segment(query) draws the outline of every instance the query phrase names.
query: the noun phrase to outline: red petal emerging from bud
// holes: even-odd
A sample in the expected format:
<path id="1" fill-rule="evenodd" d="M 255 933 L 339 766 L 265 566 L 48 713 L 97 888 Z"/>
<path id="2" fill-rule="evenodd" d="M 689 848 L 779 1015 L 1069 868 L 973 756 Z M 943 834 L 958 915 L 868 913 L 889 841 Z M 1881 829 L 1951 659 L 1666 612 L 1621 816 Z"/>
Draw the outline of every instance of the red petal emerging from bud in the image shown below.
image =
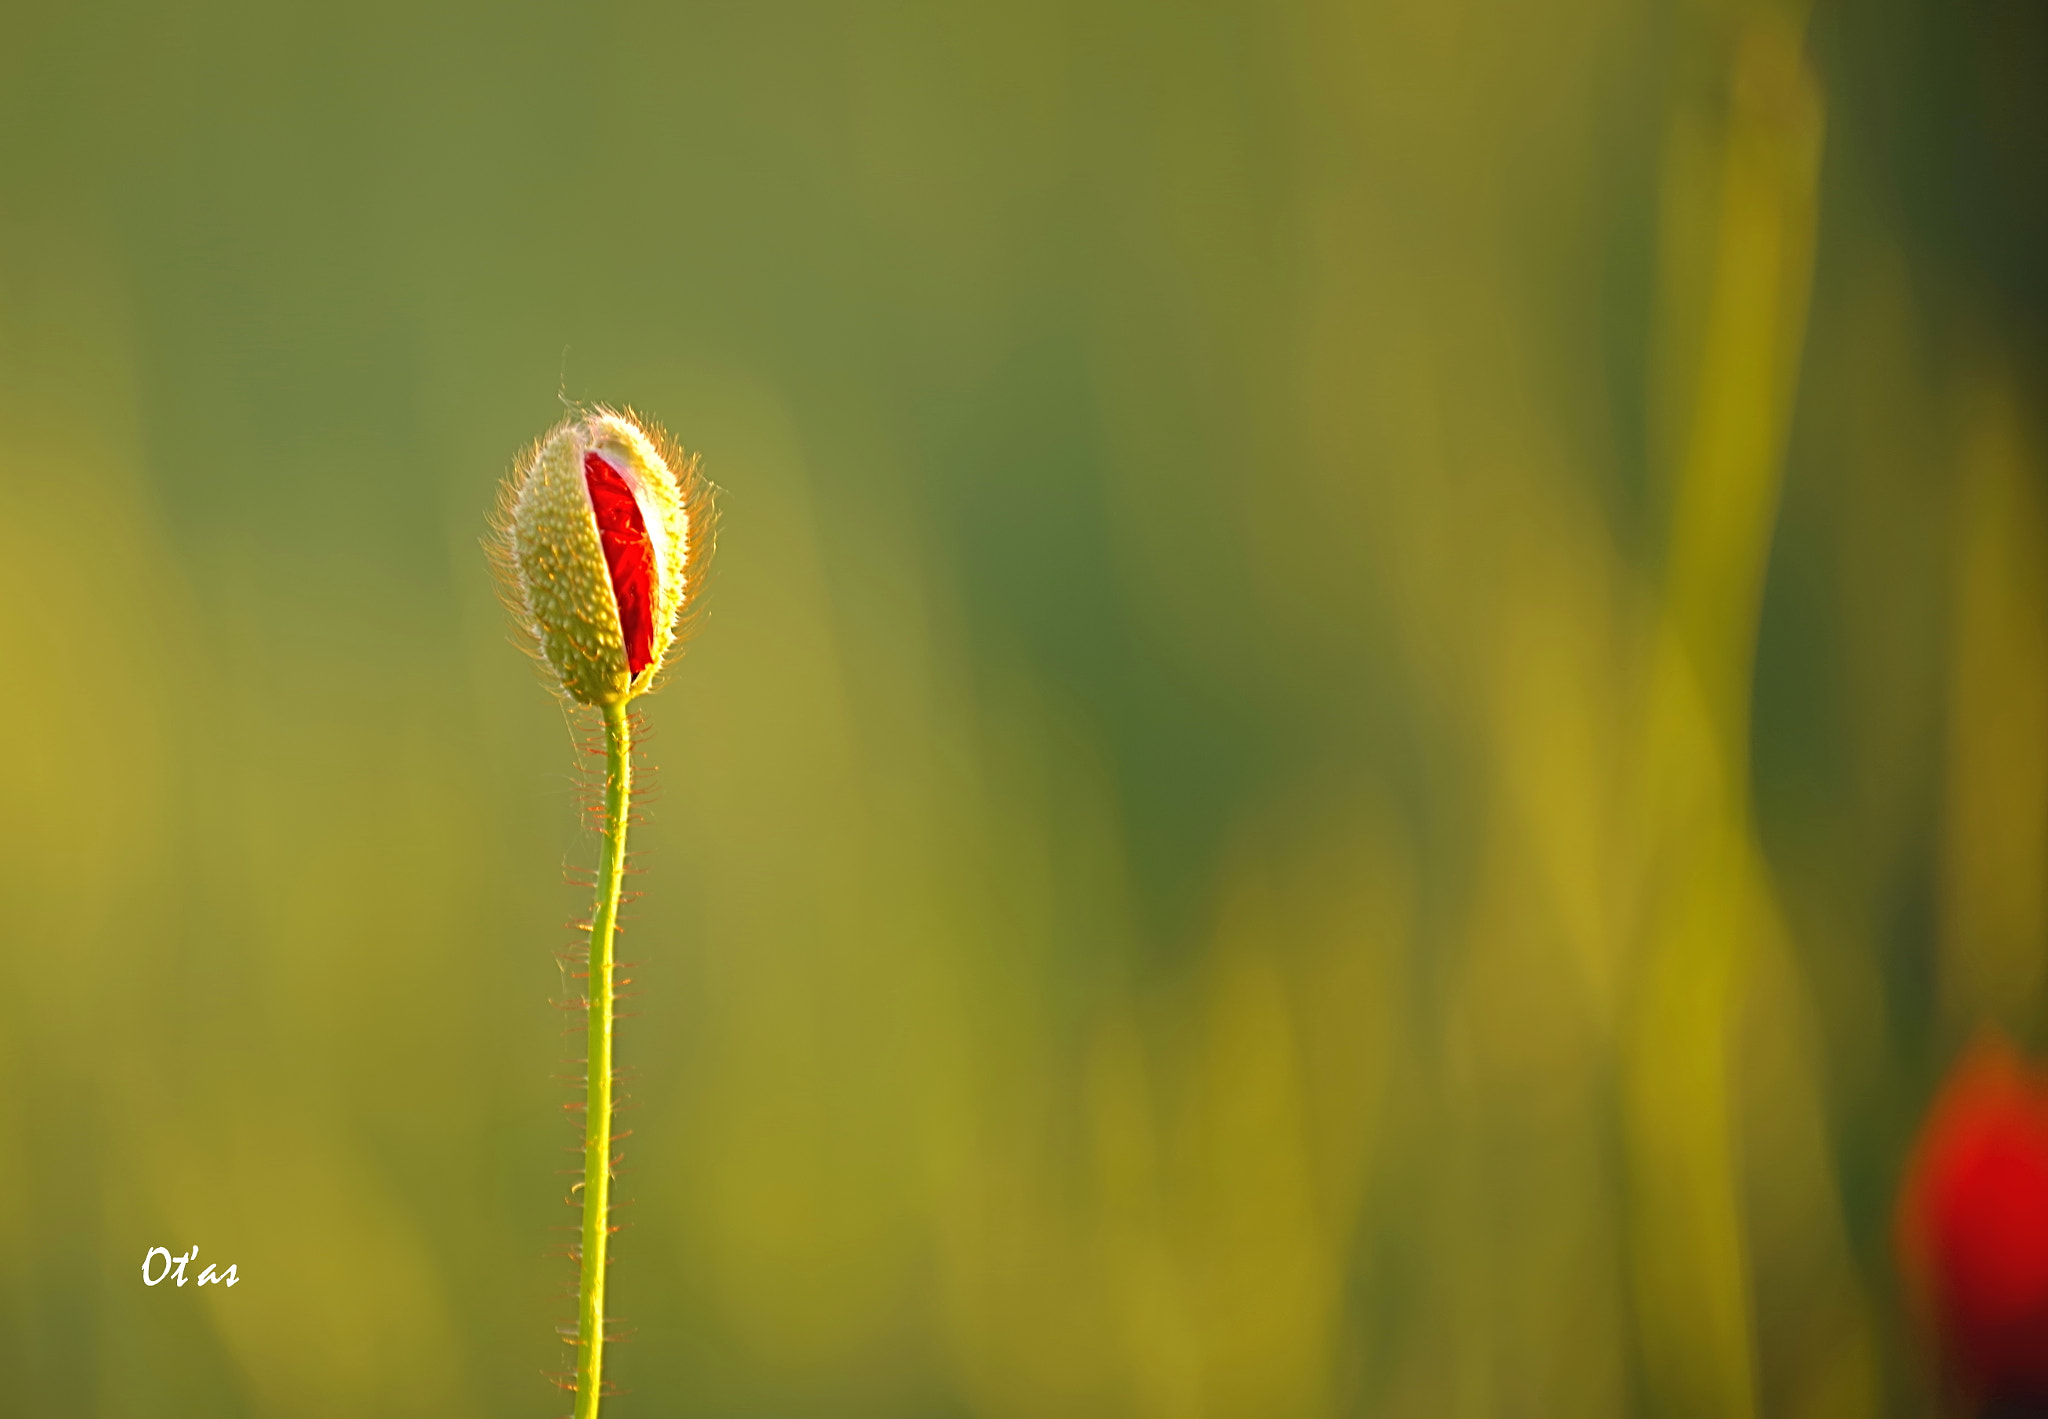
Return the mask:
<path id="1" fill-rule="evenodd" d="M 584 473 L 617 606 L 630 675 L 637 676 L 652 659 L 654 634 L 652 588 L 655 575 L 654 555 L 641 508 L 622 474 L 596 451 L 584 454 Z"/>
<path id="2" fill-rule="evenodd" d="M 1931 1310 L 1947 1360 L 1957 1380 L 1980 1398 L 2048 1400 L 2048 1080 L 2033 1077 L 2007 1045 L 1986 1042 L 1960 1064 L 1929 1114 L 1901 1200 L 1900 1242 L 1908 1270 Z"/>

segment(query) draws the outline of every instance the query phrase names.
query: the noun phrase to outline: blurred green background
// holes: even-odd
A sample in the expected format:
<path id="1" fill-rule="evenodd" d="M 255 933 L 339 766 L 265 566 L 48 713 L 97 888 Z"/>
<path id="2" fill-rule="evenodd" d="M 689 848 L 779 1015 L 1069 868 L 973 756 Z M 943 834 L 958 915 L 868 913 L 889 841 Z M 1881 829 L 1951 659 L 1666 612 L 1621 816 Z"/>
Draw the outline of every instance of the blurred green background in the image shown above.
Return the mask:
<path id="1" fill-rule="evenodd" d="M 621 1039 L 633 1097 L 613 1306 L 635 1334 L 613 1357 L 624 1416 L 1911 1416 L 1933 1403 L 1889 1263 L 1890 1198 L 1919 1111 L 1957 1045 L 1986 1022 L 2048 1044 L 2048 450 L 2040 420 L 2048 307 L 2048 23 L 2035 3 L 1460 0 L 1432 3 L 349 4 L 15 4 L 0 9 L 0 1150 L 0 1410 L 32 1416 L 541 1416 L 558 1413 L 571 1132 L 557 965 L 591 860 L 574 734 L 513 645 L 478 547 L 497 479 L 571 398 L 634 404 L 664 421 L 723 487 L 724 530 L 700 636 L 647 714 L 652 775 L 625 954 L 642 990 Z M 234 1291 L 141 1285 L 144 1251 L 191 1247 L 243 1277 Z"/>

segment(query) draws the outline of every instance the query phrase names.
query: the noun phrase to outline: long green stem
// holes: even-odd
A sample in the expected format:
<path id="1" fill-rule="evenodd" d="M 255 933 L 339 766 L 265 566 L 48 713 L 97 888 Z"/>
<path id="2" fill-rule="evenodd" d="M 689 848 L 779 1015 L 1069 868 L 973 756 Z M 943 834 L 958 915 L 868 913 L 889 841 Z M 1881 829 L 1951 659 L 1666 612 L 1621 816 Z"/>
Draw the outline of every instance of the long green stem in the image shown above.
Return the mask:
<path id="1" fill-rule="evenodd" d="M 631 746 L 626 704 L 622 701 L 604 705 L 607 760 L 604 834 L 595 908 L 590 929 L 588 973 L 587 1079 L 575 1419 L 597 1419 L 602 1378 L 609 1206 L 614 1020 L 613 940 L 622 883 L 631 781 Z"/>

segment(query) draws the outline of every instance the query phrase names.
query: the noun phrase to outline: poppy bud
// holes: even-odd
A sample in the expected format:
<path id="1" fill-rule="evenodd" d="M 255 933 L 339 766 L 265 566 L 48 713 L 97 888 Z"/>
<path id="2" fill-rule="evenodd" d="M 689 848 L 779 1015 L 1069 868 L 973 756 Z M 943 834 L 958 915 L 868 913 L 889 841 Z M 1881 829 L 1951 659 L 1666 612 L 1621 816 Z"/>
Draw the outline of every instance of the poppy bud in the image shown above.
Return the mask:
<path id="1" fill-rule="evenodd" d="M 560 689 L 577 702 L 601 706 L 631 698 L 648 688 L 702 579 L 702 565 L 710 547 L 708 498 L 694 458 L 685 457 L 657 427 L 602 407 L 564 420 L 523 455 L 507 486 L 494 557 L 507 581 L 507 595 Z"/>
<path id="2" fill-rule="evenodd" d="M 1898 1217 L 1898 1241 L 1907 1279 L 1931 1324 L 1949 1375 L 1969 1397 L 1995 1405 L 2048 1403 L 2048 1078 L 2030 1070 L 2003 1040 L 1991 1039 L 1977 1045 L 1955 1069 L 1928 1115 L 1906 1175 Z"/>

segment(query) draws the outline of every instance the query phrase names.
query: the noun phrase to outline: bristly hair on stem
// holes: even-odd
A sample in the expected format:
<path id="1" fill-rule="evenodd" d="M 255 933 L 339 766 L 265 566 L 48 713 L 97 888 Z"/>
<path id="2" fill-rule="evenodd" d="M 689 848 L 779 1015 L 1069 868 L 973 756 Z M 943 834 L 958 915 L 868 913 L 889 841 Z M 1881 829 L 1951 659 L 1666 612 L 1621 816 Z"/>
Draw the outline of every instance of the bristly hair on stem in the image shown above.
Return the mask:
<path id="1" fill-rule="evenodd" d="M 587 997 L 585 1135 L 579 1270 L 575 1419 L 596 1419 L 603 1390 L 603 1358 L 611 1219 L 610 1188 L 615 1166 L 612 1132 L 615 1009 L 614 942 L 626 851 L 627 818 L 632 786 L 631 733 L 625 700 L 604 706 L 607 760 L 604 836 L 586 970 Z"/>

